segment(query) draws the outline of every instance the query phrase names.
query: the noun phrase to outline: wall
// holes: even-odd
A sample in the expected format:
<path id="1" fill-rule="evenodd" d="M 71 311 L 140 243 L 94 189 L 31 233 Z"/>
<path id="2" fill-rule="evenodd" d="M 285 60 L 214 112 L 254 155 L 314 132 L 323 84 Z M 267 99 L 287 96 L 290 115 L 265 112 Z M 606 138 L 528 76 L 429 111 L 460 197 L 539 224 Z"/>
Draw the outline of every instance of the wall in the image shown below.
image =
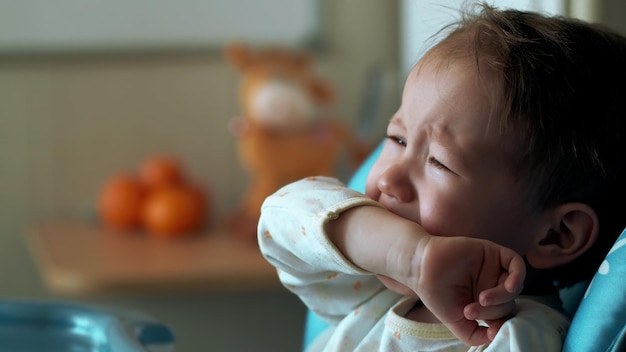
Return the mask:
<path id="1" fill-rule="evenodd" d="M 83 216 L 92 212 L 97 189 L 105 177 L 117 170 L 133 168 L 146 156 L 163 151 L 179 155 L 187 165 L 193 176 L 214 188 L 219 219 L 235 207 L 246 186 L 247 177 L 236 161 L 233 142 L 226 129 L 228 120 L 239 112 L 236 97 L 237 74 L 214 53 L 192 52 L 125 55 L 121 54 L 0 57 L 0 281 L 0 298 L 63 298 L 52 295 L 42 286 L 38 273 L 24 245 L 22 234 L 36 220 L 68 216 Z M 180 351 L 233 350 L 295 350 L 299 344 L 304 309 L 292 296 L 280 292 L 196 293 L 186 296 L 97 297 L 86 301 L 144 310 L 171 324 L 178 333 Z M 356 121 L 368 69 L 376 64 L 384 66 L 395 77 L 398 67 L 397 1 L 361 0 L 324 1 L 323 30 L 328 40 L 328 48 L 320 55 L 320 71 L 335 83 L 339 93 L 337 116 L 348 122 Z M 389 93 L 393 100 L 397 99 L 396 83 Z M 237 338 L 239 332 L 249 333 L 249 339 Z"/>

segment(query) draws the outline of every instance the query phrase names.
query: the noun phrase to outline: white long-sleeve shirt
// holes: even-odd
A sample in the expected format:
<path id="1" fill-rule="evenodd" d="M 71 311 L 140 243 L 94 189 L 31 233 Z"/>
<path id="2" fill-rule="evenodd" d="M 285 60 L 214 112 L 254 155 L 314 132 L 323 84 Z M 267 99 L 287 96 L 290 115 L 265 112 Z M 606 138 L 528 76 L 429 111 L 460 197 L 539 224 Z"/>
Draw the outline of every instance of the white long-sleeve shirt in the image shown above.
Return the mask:
<path id="1" fill-rule="evenodd" d="M 469 347 L 463 344 L 442 324 L 423 323 L 405 319 L 404 315 L 416 304 L 416 300 L 404 297 L 387 289 L 372 273 L 362 270 L 346 259 L 328 238 L 324 230 L 324 224 L 338 217 L 340 213 L 354 207 L 365 205 L 381 206 L 376 202 L 358 192 L 348 189 L 336 179 L 324 177 L 311 177 L 286 186 L 267 198 L 262 207 L 258 230 L 258 238 L 261 251 L 267 260 L 276 267 L 281 281 L 285 287 L 300 297 L 307 307 L 332 326 L 315 340 L 309 350 L 314 351 L 533 351 L 560 351 L 569 323 L 568 317 L 551 307 L 558 307 L 559 301 L 539 303 L 536 299 L 521 297 L 516 300 L 520 312 L 504 324 L 492 342 L 488 345 Z"/>

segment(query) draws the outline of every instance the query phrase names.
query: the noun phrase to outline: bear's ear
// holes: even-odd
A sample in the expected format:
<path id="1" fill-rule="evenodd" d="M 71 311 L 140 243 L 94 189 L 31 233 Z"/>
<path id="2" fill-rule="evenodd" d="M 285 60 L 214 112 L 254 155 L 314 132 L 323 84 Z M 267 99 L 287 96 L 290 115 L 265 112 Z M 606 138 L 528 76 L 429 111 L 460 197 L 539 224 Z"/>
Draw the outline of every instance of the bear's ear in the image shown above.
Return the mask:
<path id="1" fill-rule="evenodd" d="M 223 53 L 225 58 L 227 62 L 236 68 L 242 71 L 246 70 L 254 61 L 254 57 L 252 53 L 247 46 L 241 43 L 232 43 L 224 46 Z"/>

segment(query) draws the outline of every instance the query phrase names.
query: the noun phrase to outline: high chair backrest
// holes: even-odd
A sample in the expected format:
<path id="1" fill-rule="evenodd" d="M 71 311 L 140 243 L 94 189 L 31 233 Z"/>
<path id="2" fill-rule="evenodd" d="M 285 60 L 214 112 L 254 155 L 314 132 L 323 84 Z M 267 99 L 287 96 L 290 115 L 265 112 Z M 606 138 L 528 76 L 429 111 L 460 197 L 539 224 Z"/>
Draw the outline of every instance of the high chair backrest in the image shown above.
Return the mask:
<path id="1" fill-rule="evenodd" d="M 571 325 L 566 337 L 563 352 L 599 351 L 622 352 L 626 351 L 626 228 L 608 254 L 589 285 L 585 283 L 580 283 L 570 288 L 563 289 L 560 293 L 564 309 L 573 317 Z M 382 149 L 382 143 L 371 154 L 357 170 L 348 183 L 349 188 L 365 193 L 365 182 L 371 166 L 376 160 Z M 313 313 L 308 310 L 305 325 L 303 346 L 305 350 L 315 338 L 329 326 Z"/>
<path id="2" fill-rule="evenodd" d="M 596 273 L 586 291 L 574 315 L 565 343 L 563 350 L 567 352 L 584 351 L 626 351 L 626 228 L 615 243 Z"/>

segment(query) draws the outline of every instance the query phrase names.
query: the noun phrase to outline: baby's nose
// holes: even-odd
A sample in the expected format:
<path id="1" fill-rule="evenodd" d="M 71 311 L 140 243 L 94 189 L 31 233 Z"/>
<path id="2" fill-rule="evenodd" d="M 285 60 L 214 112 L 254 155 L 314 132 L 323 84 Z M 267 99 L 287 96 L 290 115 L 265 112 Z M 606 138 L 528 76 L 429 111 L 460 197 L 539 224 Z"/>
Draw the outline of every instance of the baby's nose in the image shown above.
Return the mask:
<path id="1" fill-rule="evenodd" d="M 415 190 L 405 167 L 401 164 L 394 164 L 387 168 L 381 175 L 378 181 L 378 187 L 382 194 L 393 199 L 397 202 L 405 203 L 410 202 L 414 199 L 416 195 Z"/>

